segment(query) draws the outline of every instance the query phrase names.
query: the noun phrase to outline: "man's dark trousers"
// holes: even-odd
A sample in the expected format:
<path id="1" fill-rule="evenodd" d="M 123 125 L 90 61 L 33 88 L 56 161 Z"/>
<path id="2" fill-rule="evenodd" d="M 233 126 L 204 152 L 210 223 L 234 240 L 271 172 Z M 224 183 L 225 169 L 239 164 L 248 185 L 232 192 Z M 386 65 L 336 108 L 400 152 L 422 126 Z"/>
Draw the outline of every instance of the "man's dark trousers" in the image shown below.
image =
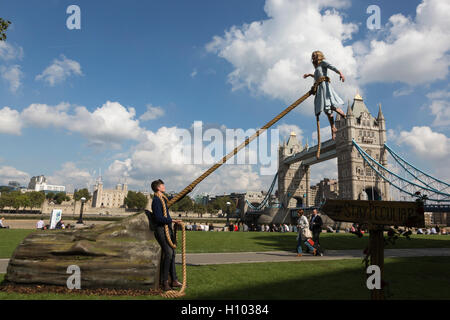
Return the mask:
<path id="1" fill-rule="evenodd" d="M 162 249 L 162 269 L 161 274 L 163 282 L 168 280 L 169 272 L 172 281 L 178 280 L 176 275 L 175 264 L 175 250 L 171 247 L 167 241 L 164 229 L 164 226 L 157 226 L 155 230 L 155 237 L 160 245 Z M 173 243 L 174 240 L 173 230 L 169 226 L 169 233 Z"/>
<path id="2" fill-rule="evenodd" d="M 315 244 L 320 244 L 319 239 L 321 231 L 321 229 L 313 229 L 312 233 L 313 235 L 312 240 L 313 240 Z"/>

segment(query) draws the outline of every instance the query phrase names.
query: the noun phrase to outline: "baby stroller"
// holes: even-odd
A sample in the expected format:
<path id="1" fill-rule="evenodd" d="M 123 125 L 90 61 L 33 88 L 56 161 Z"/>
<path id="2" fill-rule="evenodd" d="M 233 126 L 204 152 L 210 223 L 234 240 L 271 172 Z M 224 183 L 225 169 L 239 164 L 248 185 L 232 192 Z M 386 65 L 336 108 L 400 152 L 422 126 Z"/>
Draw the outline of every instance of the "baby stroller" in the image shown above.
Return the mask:
<path id="1" fill-rule="evenodd" d="M 324 255 L 324 251 L 321 248 L 319 243 L 315 243 L 311 238 L 308 238 L 307 242 L 315 249 L 315 256 L 322 256 Z"/>

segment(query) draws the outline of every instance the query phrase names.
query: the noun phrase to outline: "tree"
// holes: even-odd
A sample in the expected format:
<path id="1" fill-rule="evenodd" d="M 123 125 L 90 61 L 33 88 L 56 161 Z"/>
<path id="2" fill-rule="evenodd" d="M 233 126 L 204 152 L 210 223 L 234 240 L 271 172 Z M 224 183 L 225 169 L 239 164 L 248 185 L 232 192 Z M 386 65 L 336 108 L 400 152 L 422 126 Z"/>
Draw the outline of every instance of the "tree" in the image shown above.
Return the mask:
<path id="1" fill-rule="evenodd" d="M 230 197 L 219 197 L 215 199 L 214 199 L 211 204 L 208 205 L 209 208 L 213 210 L 210 211 L 216 212 L 221 209 L 223 213 L 227 213 L 228 208 L 227 203 L 228 202 L 232 203 L 229 205 L 230 215 L 236 211 L 236 205 L 234 201 L 232 201 Z"/>
<path id="2" fill-rule="evenodd" d="M 9 194 L 11 197 L 12 198 L 10 202 L 11 206 L 18 212 L 18 211 L 21 207 L 24 208 L 29 207 L 31 206 L 31 202 L 29 198 L 26 194 L 21 194 L 21 192 L 15 191 Z"/>
<path id="3" fill-rule="evenodd" d="M 9 193 L 2 193 L 0 197 L 0 207 L 2 210 L 6 207 L 13 207 L 15 195 L 11 192 L 7 192 Z"/>
<path id="4" fill-rule="evenodd" d="M 30 204 L 31 208 L 32 209 L 36 207 L 41 207 L 44 202 L 46 197 L 44 192 L 38 192 L 34 191 L 27 194 L 30 200 Z"/>
<path id="5" fill-rule="evenodd" d="M 206 214 L 207 208 L 205 205 L 201 204 L 195 203 L 193 209 L 194 212 L 198 213 L 201 218 L 205 212 Z"/>
<path id="6" fill-rule="evenodd" d="M 11 190 L 12 189 L 8 186 L 1 186 L 0 189 L 0 193 L 9 193 Z"/>
<path id="7" fill-rule="evenodd" d="M 52 192 L 50 192 L 46 194 L 45 197 L 49 202 L 55 198 L 55 194 Z"/>
<path id="8" fill-rule="evenodd" d="M 179 201 L 173 205 L 172 204 L 171 210 L 174 211 L 189 211 L 193 210 L 194 206 L 192 199 L 190 197 L 186 196 Z"/>
<path id="9" fill-rule="evenodd" d="M 125 205 L 130 209 L 137 209 L 141 210 L 145 209 L 148 203 L 148 199 L 144 194 L 140 192 L 128 191 L 127 197 L 124 200 L 124 205 Z"/>
<path id="10" fill-rule="evenodd" d="M 83 189 L 77 190 L 74 194 L 74 199 L 75 201 L 79 201 L 84 197 L 88 202 L 91 198 L 91 196 L 87 188 L 85 188 Z"/>
<path id="11" fill-rule="evenodd" d="M 59 205 L 63 203 L 61 202 L 68 201 L 70 200 L 70 197 L 67 196 L 64 192 L 59 192 L 61 193 L 57 193 L 54 197 L 55 202 Z"/>
<path id="12" fill-rule="evenodd" d="M 10 21 L 0 18 L 0 41 L 3 41 L 7 39 L 6 31 L 11 23 Z"/>

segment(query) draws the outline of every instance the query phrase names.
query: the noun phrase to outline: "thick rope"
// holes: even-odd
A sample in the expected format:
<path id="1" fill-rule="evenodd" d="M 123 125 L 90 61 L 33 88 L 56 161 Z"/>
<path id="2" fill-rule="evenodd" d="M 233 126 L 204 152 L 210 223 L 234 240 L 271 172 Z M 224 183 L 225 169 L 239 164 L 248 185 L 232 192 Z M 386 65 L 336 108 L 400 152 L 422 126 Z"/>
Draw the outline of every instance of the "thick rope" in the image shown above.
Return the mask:
<path id="1" fill-rule="evenodd" d="M 182 286 L 180 291 L 175 290 L 171 290 L 164 292 L 161 296 L 168 298 L 176 298 L 181 297 L 185 295 L 185 291 L 187 284 L 186 256 L 186 235 L 185 226 L 183 222 L 181 222 L 180 225 L 182 229 L 182 271 L 183 277 Z M 167 241 L 174 251 L 177 247 L 172 241 L 170 236 L 169 229 L 168 225 L 165 225 L 164 228 Z M 167 209 L 166 205 L 165 200 L 168 200 L 164 194 L 160 195 L 155 194 L 160 200 L 162 204 L 164 217 L 167 217 Z M 177 228 L 175 224 L 174 233 L 176 237 Z"/>

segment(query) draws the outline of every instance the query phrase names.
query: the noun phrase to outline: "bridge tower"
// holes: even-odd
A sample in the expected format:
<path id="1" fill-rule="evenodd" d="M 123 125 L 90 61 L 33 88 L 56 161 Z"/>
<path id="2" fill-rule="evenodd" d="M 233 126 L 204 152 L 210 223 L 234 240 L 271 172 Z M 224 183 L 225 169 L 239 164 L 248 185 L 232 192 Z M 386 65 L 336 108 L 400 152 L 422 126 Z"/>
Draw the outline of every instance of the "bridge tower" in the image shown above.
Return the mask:
<path id="1" fill-rule="evenodd" d="M 286 158 L 302 151 L 308 149 L 308 145 L 302 146 L 295 133 L 293 131 L 287 141 L 280 145 L 279 150 L 278 186 L 278 192 L 280 204 L 287 208 L 306 206 L 309 206 L 310 182 L 310 170 L 309 166 L 304 166 L 299 162 L 291 164 L 285 164 L 284 161 Z"/>
<path id="2" fill-rule="evenodd" d="M 377 118 L 373 117 L 368 110 L 361 96 L 357 94 L 354 99 L 352 106 L 349 105 L 347 111 L 347 119 L 343 119 L 338 115 L 336 119 L 336 126 L 338 130 L 336 140 L 336 150 L 338 166 L 339 196 L 342 199 L 359 200 L 390 200 L 389 184 L 377 175 L 364 161 L 357 150 L 353 147 L 352 138 L 372 157 L 384 166 L 387 167 L 387 152 L 384 147 L 386 140 L 386 132 L 385 119 L 380 106 Z"/>

